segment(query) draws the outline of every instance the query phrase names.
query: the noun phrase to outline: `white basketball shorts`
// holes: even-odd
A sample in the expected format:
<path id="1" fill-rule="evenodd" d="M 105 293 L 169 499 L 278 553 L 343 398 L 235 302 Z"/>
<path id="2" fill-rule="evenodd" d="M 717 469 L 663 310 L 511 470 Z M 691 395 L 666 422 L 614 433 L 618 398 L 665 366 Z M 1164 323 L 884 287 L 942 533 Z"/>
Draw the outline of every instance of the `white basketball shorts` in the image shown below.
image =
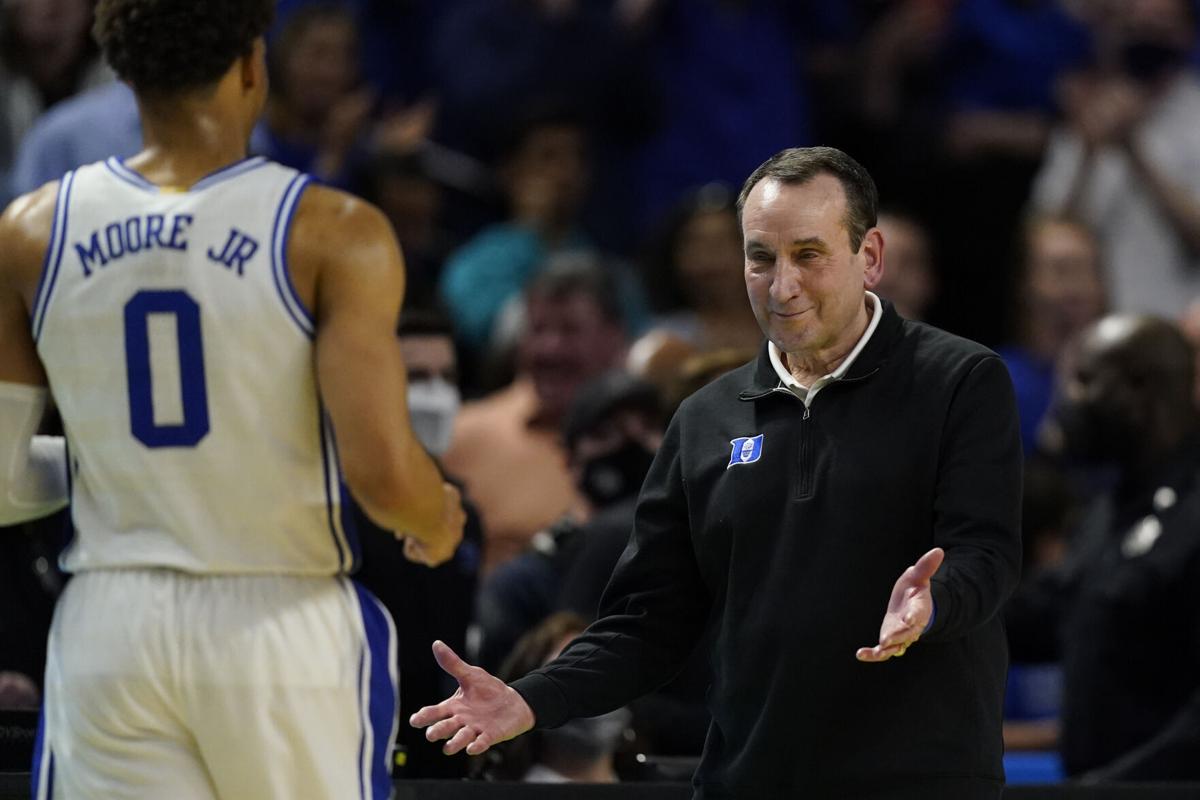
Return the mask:
<path id="1" fill-rule="evenodd" d="M 45 695 L 33 775 L 33 800 L 158 800 L 387 799 L 390 795 L 390 765 L 398 720 L 395 629 L 389 614 L 369 592 L 345 577 L 247 576 L 196 576 L 168 570 L 131 569 L 84 572 L 74 577 L 58 603 L 50 635 Z"/>

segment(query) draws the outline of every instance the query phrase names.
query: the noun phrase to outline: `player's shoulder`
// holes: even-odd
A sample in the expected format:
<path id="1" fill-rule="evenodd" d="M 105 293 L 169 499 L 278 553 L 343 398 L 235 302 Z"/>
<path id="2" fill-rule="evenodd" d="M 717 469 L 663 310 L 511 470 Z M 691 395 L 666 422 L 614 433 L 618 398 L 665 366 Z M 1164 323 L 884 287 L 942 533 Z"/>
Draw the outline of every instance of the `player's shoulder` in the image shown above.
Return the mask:
<path id="1" fill-rule="evenodd" d="M 326 286 L 332 277 L 339 286 L 345 286 L 347 281 L 383 292 L 385 286 L 393 286 L 402 293 L 403 283 L 403 261 L 398 243 L 388 218 L 373 204 L 338 189 L 313 183 L 304 190 L 296 207 L 287 244 L 289 268 L 294 282 L 301 286 L 313 286 L 317 305 L 322 305 L 320 287 Z"/>
<path id="2" fill-rule="evenodd" d="M 21 234 L 35 237 L 39 234 L 49 235 L 55 212 L 61 181 L 57 180 L 45 184 L 40 187 L 13 200 L 0 216 L 0 224 L 5 234 Z"/>
<path id="3" fill-rule="evenodd" d="M 39 269 L 52 232 L 60 184 L 57 179 L 13 200 L 0 216 L 0 251 L 5 254 L 4 262 L 7 268 L 21 271 Z"/>
<path id="4" fill-rule="evenodd" d="M 308 186 L 300 197 L 292 224 L 292 235 L 321 248 L 339 249 L 343 247 L 374 243 L 378 240 L 390 240 L 394 237 L 390 223 L 381 210 L 371 203 L 350 193 L 325 185 L 313 183 Z"/>

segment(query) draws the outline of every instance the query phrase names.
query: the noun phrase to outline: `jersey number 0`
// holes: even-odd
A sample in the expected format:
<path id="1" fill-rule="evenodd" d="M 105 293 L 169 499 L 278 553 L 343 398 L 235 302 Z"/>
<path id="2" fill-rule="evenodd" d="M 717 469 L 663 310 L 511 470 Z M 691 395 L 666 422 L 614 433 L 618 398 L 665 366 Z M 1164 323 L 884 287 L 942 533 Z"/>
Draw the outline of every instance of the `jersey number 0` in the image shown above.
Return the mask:
<path id="1" fill-rule="evenodd" d="M 184 290 L 142 290 L 133 296 L 124 308 L 125 339 L 131 431 L 134 437 L 150 448 L 177 447 L 193 447 L 207 435 L 210 428 L 199 305 Z M 166 315 L 174 318 L 177 337 L 176 348 L 178 356 L 182 421 L 175 424 L 159 424 L 155 418 L 153 377 L 151 368 L 150 315 Z"/>

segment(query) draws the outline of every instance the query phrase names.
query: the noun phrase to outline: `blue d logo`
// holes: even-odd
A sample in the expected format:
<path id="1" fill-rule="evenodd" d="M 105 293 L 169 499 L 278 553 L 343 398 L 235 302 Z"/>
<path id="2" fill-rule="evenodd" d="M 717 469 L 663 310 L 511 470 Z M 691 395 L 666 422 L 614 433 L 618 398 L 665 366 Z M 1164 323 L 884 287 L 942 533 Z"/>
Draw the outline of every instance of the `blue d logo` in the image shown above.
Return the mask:
<path id="1" fill-rule="evenodd" d="M 731 455 L 727 468 L 739 464 L 746 464 L 755 462 L 762 456 L 763 434 L 752 437 L 741 437 L 731 441 Z"/>

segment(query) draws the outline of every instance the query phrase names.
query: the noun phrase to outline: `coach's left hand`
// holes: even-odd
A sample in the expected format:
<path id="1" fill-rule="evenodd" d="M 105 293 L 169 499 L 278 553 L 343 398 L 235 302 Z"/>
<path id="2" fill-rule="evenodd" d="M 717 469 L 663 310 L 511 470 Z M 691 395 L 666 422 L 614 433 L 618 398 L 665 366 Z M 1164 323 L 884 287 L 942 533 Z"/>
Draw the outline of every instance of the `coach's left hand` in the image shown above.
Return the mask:
<path id="1" fill-rule="evenodd" d="M 857 660 L 865 662 L 880 662 L 904 655 L 908 647 L 918 640 L 926 628 L 933 615 L 933 603 L 930 580 L 944 561 L 944 551 L 940 548 L 934 548 L 922 556 L 916 563 L 905 570 L 894 585 L 880 631 L 879 643 L 875 646 L 859 648 L 856 654 Z"/>

